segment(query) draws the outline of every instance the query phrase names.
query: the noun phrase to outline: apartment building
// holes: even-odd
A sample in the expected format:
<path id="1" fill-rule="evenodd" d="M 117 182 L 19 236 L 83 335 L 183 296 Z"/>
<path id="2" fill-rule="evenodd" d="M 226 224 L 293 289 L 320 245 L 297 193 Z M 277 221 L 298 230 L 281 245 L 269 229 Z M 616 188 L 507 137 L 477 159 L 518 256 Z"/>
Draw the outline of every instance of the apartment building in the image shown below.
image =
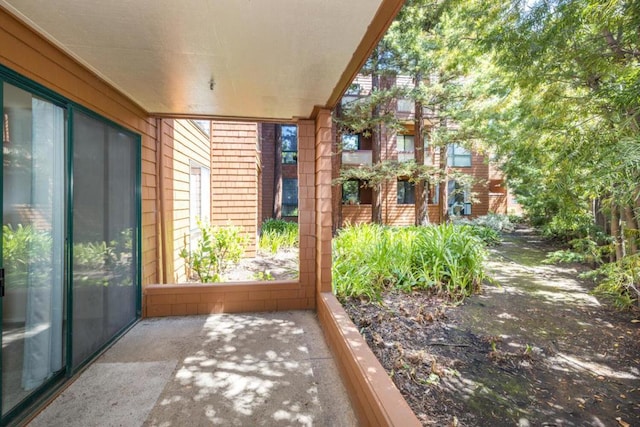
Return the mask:
<path id="1" fill-rule="evenodd" d="M 430 222 L 440 223 L 448 216 L 461 216 L 472 218 L 490 213 L 507 213 L 508 191 L 503 175 L 496 165 L 485 155 L 451 143 L 447 148 L 447 169 L 474 177 L 471 185 L 449 179 L 446 190 L 448 194 L 446 208 L 439 205 L 440 185 L 430 185 L 428 193 L 428 214 Z M 401 125 L 401 131 L 394 131 L 383 126 L 380 133 L 381 143 L 381 161 L 406 162 L 415 159 L 414 104 L 412 100 L 400 98 L 392 102 L 396 117 Z M 355 224 L 371 221 L 372 209 L 372 190 L 364 181 L 350 180 L 334 188 L 333 206 L 334 212 L 334 222 L 338 222 L 340 226 L 347 223 Z M 391 225 L 413 225 L 415 220 L 415 185 L 406 177 L 399 176 L 396 180 L 389 180 L 381 183 L 383 223 Z M 340 170 L 372 165 L 372 136 L 362 133 L 339 133 L 334 126 L 336 152 L 340 157 L 334 160 L 333 174 L 334 180 L 340 176 Z M 423 128 L 427 131 L 424 139 L 425 165 L 439 166 L 441 154 L 439 147 L 434 147 L 430 142 L 431 130 L 440 123 L 437 114 L 425 107 L 423 114 L 424 118 Z M 350 89 L 342 99 L 342 105 L 346 106 L 371 94 L 371 77 L 358 75 Z M 382 84 L 387 87 L 394 85 L 407 88 L 413 87 L 413 81 L 407 76 L 384 77 Z"/>

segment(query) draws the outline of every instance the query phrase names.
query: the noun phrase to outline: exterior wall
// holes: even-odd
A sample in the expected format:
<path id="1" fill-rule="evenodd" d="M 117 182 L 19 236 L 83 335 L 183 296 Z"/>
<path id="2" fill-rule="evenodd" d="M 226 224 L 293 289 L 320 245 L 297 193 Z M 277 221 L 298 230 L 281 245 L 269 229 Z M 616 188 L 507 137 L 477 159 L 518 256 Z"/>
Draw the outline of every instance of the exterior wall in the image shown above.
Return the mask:
<path id="1" fill-rule="evenodd" d="M 323 139 L 321 144 L 316 144 L 316 138 L 326 136 L 322 125 L 317 128 L 314 120 L 301 120 L 298 124 L 299 205 L 300 243 L 300 272 L 298 281 L 236 283 L 228 284 L 214 284 L 149 285 L 145 290 L 144 316 L 148 317 L 169 316 L 234 312 L 315 309 L 320 284 L 326 289 L 331 289 L 330 262 L 331 235 L 330 160 L 328 169 L 325 154 L 317 155 L 318 150 L 331 143 L 331 139 Z M 251 126 L 247 124 L 215 122 L 212 132 L 212 163 L 223 162 L 225 152 L 216 159 L 216 131 L 220 137 L 220 132 L 250 132 Z M 234 167 L 249 177 L 247 161 Z M 316 196 L 325 195 L 329 190 L 329 198 L 322 203 L 316 203 Z M 218 188 L 226 188 L 220 175 L 213 183 Z M 324 158 L 323 168 L 316 168 L 317 157 Z M 326 211 L 328 205 L 328 227 L 320 222 L 320 218 L 327 218 Z M 319 247 L 324 255 L 321 260 L 316 261 Z M 224 149 L 228 144 L 222 143 L 218 150 Z M 216 190 L 212 188 L 214 205 Z M 212 166 L 212 181 L 216 166 Z M 322 123 L 327 124 L 326 113 Z M 254 200 L 252 207 L 257 211 Z M 243 137 L 250 140 L 250 134 Z M 255 154 L 255 138 L 253 142 Z"/>
<path id="2" fill-rule="evenodd" d="M 172 210 L 173 217 L 171 223 L 173 227 L 171 241 L 172 250 L 171 250 L 173 265 L 169 277 L 172 283 L 188 282 L 184 261 L 178 254 L 184 246 L 185 235 L 188 243 L 190 232 L 190 176 L 191 160 L 210 169 L 211 159 L 210 135 L 206 134 L 190 120 L 174 120 L 173 125 L 173 151 L 167 155 L 166 164 L 172 164 L 172 180 L 166 180 L 166 185 L 172 196 Z"/>
<path id="3" fill-rule="evenodd" d="M 261 151 L 260 155 L 261 161 L 261 186 L 260 184 L 261 209 L 260 222 L 272 217 L 274 197 L 274 169 L 275 153 L 276 131 L 276 125 L 272 123 L 261 123 L 259 126 L 260 141 Z"/>
<path id="4" fill-rule="evenodd" d="M 316 119 L 315 130 L 315 226 L 316 252 L 315 256 L 316 288 L 318 293 L 332 292 L 332 277 L 331 272 L 332 254 L 332 143 L 334 136 L 332 130 L 332 118 L 329 110 L 321 110 Z"/>
<path id="5" fill-rule="evenodd" d="M 257 143 L 258 132 L 256 123 L 212 121 L 211 151 L 211 224 L 223 226 L 230 224 L 241 226 L 250 237 L 250 243 L 245 255 L 250 257 L 255 255 L 257 242 L 258 220 L 258 170 Z"/>
<path id="6" fill-rule="evenodd" d="M 470 218 L 486 215 L 490 210 L 489 184 L 488 180 L 489 176 L 489 168 L 488 164 L 485 160 L 485 157 L 475 152 L 472 152 L 471 163 L 471 167 L 459 168 L 452 168 L 455 170 L 471 175 L 476 179 L 471 189 L 472 195 L 472 202 Z"/>
<path id="7" fill-rule="evenodd" d="M 306 298 L 313 298 L 314 308 L 316 303 L 316 226 L 317 218 L 315 210 L 315 188 L 317 176 L 315 172 L 315 122 L 311 120 L 299 120 L 298 125 L 298 191 L 299 215 L 298 219 L 299 229 L 299 279 L 301 288 L 305 290 Z"/>
<path id="8" fill-rule="evenodd" d="M 0 64 L 97 113 L 140 135 L 142 146 L 142 286 L 157 282 L 158 252 L 156 222 L 157 205 L 156 158 L 156 140 L 157 132 L 155 119 L 150 118 L 146 112 L 93 73 L 0 8 Z"/>

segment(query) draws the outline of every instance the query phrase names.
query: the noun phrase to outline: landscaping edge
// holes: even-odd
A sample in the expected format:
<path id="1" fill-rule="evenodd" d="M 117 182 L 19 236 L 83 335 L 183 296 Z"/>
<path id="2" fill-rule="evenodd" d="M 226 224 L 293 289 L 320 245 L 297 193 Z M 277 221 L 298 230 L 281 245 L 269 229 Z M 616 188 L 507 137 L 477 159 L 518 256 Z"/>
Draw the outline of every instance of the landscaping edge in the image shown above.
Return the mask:
<path id="1" fill-rule="evenodd" d="M 341 375 L 344 384 L 351 399 L 352 406 L 362 426 L 396 426 L 401 427 L 421 426 L 421 424 L 405 400 L 371 350 L 335 296 L 331 293 L 325 292 L 318 295 L 317 314 L 327 343 L 333 355 Z"/>

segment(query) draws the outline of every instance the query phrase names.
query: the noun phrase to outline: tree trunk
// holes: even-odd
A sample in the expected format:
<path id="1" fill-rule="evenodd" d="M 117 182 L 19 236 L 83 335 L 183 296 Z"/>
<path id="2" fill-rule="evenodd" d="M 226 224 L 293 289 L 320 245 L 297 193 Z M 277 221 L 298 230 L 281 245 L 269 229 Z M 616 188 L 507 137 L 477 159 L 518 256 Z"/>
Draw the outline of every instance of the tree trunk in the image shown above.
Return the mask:
<path id="1" fill-rule="evenodd" d="M 449 220 L 448 203 L 448 175 L 447 170 L 448 158 L 448 148 L 447 144 L 443 144 L 440 148 L 439 168 L 441 174 L 439 187 L 438 202 L 441 214 L 441 222 L 443 223 Z M 441 116 L 439 125 L 442 130 L 447 128 L 447 119 Z"/>
<path id="2" fill-rule="evenodd" d="M 633 209 L 631 205 L 626 204 L 624 208 L 624 216 L 626 225 L 627 243 L 627 255 L 635 255 L 638 251 L 638 223 L 634 215 Z"/>
<path id="3" fill-rule="evenodd" d="M 273 191 L 274 199 L 272 217 L 275 219 L 282 219 L 282 134 L 280 125 L 276 125 L 274 165 L 274 184 Z"/>
<path id="4" fill-rule="evenodd" d="M 425 153 L 423 129 L 423 106 L 420 99 L 416 97 L 414 112 L 414 156 L 416 164 L 421 167 L 425 162 Z M 424 179 L 419 179 L 415 184 L 415 225 L 420 226 L 429 224 L 428 209 L 428 186 Z M 415 76 L 415 86 L 416 90 L 419 88 L 422 78 L 421 72 Z"/>
<path id="5" fill-rule="evenodd" d="M 623 247 L 621 238 L 620 219 L 619 210 L 618 206 L 614 203 L 612 203 L 611 208 L 611 237 L 613 238 L 615 261 L 621 261 L 623 257 Z"/>
<path id="6" fill-rule="evenodd" d="M 373 223 L 382 224 L 382 186 L 378 184 L 372 187 L 371 222 Z M 374 166 L 381 163 L 381 124 L 376 124 L 371 128 L 372 140 L 372 163 Z M 380 77 L 375 66 L 372 76 L 372 92 L 380 88 Z M 372 118 L 375 120 L 380 114 L 380 107 L 376 105 L 373 109 L 372 114 Z"/>

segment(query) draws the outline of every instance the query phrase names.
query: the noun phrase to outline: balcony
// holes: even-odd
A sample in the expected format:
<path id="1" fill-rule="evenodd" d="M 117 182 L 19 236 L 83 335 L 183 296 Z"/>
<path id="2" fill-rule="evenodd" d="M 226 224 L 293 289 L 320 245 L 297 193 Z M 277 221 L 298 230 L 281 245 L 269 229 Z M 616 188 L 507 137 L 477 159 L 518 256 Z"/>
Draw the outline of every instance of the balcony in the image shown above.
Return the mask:
<path id="1" fill-rule="evenodd" d="M 414 151 L 401 151 L 399 152 L 398 153 L 398 162 L 406 162 L 414 159 L 415 157 Z M 425 155 L 424 164 L 429 166 L 433 164 L 433 160 L 432 156 L 428 151 Z"/>
<path id="2" fill-rule="evenodd" d="M 372 150 L 356 150 L 354 151 L 342 151 L 342 161 L 343 165 L 357 165 L 355 166 L 372 165 Z"/>

